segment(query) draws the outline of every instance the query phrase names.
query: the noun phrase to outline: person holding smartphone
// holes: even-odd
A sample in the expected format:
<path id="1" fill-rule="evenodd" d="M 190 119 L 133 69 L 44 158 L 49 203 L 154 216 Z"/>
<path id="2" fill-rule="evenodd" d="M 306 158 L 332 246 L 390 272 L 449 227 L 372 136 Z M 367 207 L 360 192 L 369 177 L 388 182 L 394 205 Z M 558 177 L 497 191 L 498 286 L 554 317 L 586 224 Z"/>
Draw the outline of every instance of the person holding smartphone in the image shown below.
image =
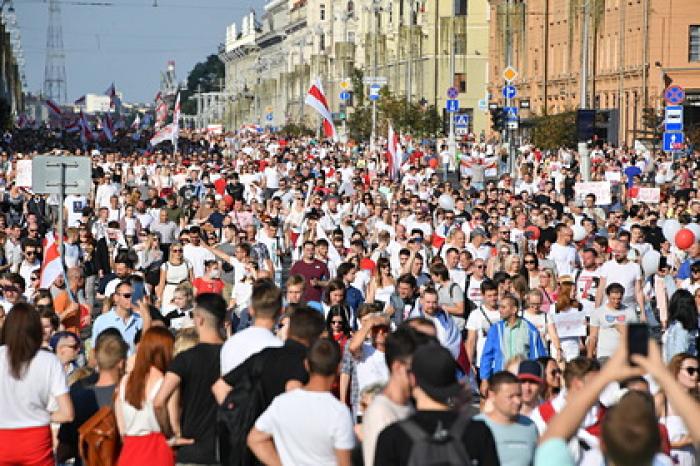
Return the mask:
<path id="1" fill-rule="evenodd" d="M 605 361 L 613 355 L 620 343 L 621 337 L 625 331 L 624 327 L 630 323 L 638 322 L 638 317 L 634 308 L 624 305 L 622 301 L 625 290 L 623 286 L 617 283 L 612 283 L 604 290 L 608 300 L 604 305 L 595 309 L 591 314 L 589 327 L 590 331 L 587 347 L 588 357 L 595 357 L 601 361 Z"/>

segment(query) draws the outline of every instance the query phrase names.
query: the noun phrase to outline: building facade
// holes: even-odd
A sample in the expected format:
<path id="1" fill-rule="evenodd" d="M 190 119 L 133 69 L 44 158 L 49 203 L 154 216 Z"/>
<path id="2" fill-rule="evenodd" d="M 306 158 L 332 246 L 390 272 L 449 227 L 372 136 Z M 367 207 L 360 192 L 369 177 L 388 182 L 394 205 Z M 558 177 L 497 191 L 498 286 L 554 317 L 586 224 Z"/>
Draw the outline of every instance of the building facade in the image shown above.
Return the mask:
<path id="1" fill-rule="evenodd" d="M 469 115 L 471 129 L 478 133 L 487 127 L 488 39 L 489 0 L 270 0 L 260 21 L 253 12 L 242 19 L 240 32 L 236 23 L 227 28 L 225 45 L 219 56 L 226 65 L 226 92 L 231 95 L 225 123 L 229 129 L 248 124 L 279 126 L 292 122 L 316 127 L 317 116 L 302 102 L 312 80 L 319 79 L 324 89 L 332 112 L 351 111 L 340 99 L 341 83 L 350 79 L 358 69 L 364 77 L 384 77 L 390 92 L 412 101 L 435 105 L 439 109 L 445 108 L 447 88 L 454 86 L 459 90 L 460 111 Z"/>
<path id="2" fill-rule="evenodd" d="M 629 145 L 644 134 L 643 109 L 661 109 L 664 104 L 662 98 L 665 87 L 671 83 L 683 86 L 688 94 L 686 105 L 691 108 L 685 114 L 693 116 L 695 106 L 700 104 L 700 3 L 696 0 L 530 0 L 526 2 L 511 0 L 490 0 L 490 71 L 489 90 L 492 102 L 503 104 L 501 89 L 505 83 L 502 74 L 509 63 L 519 74 L 513 82 L 517 89 L 516 102 L 529 101 L 529 110 L 521 110 L 522 116 L 550 114 L 578 108 L 619 109 L 618 142 Z"/>

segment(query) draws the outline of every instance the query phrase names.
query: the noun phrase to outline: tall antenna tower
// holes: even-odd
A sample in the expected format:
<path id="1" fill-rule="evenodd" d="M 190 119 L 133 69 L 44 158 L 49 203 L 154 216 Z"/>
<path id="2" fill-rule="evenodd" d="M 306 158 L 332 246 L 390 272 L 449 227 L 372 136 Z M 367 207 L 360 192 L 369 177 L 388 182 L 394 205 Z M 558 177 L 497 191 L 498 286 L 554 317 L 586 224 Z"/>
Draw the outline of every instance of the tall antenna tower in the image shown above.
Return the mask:
<path id="1" fill-rule="evenodd" d="M 67 89 L 65 65 L 65 57 L 60 10 L 60 6 L 58 0 L 49 0 L 49 13 L 46 46 L 46 55 L 44 81 L 44 97 L 52 100 L 58 103 L 63 103 L 67 102 Z"/>

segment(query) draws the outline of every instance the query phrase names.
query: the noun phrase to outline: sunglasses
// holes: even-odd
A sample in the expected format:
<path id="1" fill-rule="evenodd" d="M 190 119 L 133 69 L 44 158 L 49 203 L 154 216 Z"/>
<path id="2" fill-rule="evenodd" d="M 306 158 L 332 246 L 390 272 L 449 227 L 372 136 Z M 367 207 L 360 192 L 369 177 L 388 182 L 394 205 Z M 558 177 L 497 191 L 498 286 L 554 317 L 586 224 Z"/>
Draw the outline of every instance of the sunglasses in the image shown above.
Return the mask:
<path id="1" fill-rule="evenodd" d="M 181 249 L 171 249 L 171 252 L 176 253 L 181 253 L 184 251 Z"/>
<path id="2" fill-rule="evenodd" d="M 19 290 L 17 287 L 13 286 L 6 286 L 1 289 L 5 292 L 12 292 L 16 293 L 20 291 Z"/>
<path id="3" fill-rule="evenodd" d="M 333 320 L 331 323 L 334 325 L 342 325 L 343 323 L 343 321 L 341 320 Z"/>
<path id="4" fill-rule="evenodd" d="M 687 367 L 683 368 L 688 375 L 692 377 L 693 376 L 697 374 L 699 369 L 696 367 Z"/>
<path id="5" fill-rule="evenodd" d="M 525 259 L 524 264 L 536 264 L 536 262 L 532 260 L 526 260 Z"/>
<path id="6" fill-rule="evenodd" d="M 129 299 L 133 296 L 132 295 L 131 293 L 123 293 L 119 295 L 125 298 Z"/>
<path id="7" fill-rule="evenodd" d="M 476 265 L 475 268 L 479 269 L 483 269 L 486 267 L 483 265 Z"/>

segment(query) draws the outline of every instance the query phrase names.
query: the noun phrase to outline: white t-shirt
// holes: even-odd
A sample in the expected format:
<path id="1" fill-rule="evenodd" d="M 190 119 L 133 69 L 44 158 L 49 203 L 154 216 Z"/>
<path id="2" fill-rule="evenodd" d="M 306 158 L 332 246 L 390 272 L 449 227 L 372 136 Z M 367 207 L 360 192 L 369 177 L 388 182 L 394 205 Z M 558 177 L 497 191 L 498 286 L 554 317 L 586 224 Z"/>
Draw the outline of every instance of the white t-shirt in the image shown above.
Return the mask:
<path id="1" fill-rule="evenodd" d="M 467 330 L 471 330 L 476 331 L 477 335 L 476 346 L 476 362 L 481 361 L 483 349 L 485 344 L 488 331 L 492 325 L 501 320 L 500 313 L 496 310 L 489 310 L 480 305 L 477 309 L 473 310 L 469 315 L 466 325 Z"/>
<path id="2" fill-rule="evenodd" d="M 612 356 L 620 343 L 621 336 L 616 326 L 637 322 L 637 313 L 631 308 L 623 305 L 621 309 L 616 310 L 610 309 L 606 304 L 593 311 L 590 318 L 590 327 L 599 327 L 596 356 L 599 358 Z"/>
<path id="3" fill-rule="evenodd" d="M 355 445 L 352 419 L 349 409 L 328 392 L 315 392 L 302 389 L 296 389 L 275 397 L 271 404 L 255 422 L 255 428 L 271 435 L 283 466 L 333 466 L 337 464 L 335 450 L 351 450 Z"/>
<path id="4" fill-rule="evenodd" d="M 559 275 L 574 275 L 576 266 L 576 249 L 572 246 L 569 245 L 563 246 L 557 243 L 552 243 L 549 258 L 555 262 L 557 267 L 557 271 Z"/>
<path id="5" fill-rule="evenodd" d="M 362 447 L 365 466 L 372 466 L 374 463 L 374 459 L 377 441 L 382 430 L 389 425 L 393 423 L 408 418 L 413 412 L 413 408 L 410 404 L 404 405 L 399 405 L 395 403 L 382 393 L 379 393 L 373 400 L 363 415 L 362 429 L 363 435 Z"/>
<path id="6" fill-rule="evenodd" d="M 50 422 L 49 406 L 53 399 L 68 392 L 65 373 L 56 355 L 40 349 L 35 356 L 29 363 L 23 378 L 18 381 L 10 375 L 6 346 L 0 346 L 0 414 L 0 429 L 10 429 L 47 426 Z"/>
<path id="7" fill-rule="evenodd" d="M 274 335 L 270 330 L 259 327 L 252 326 L 242 331 L 236 333 L 227 340 L 223 345 L 221 349 L 220 358 L 221 374 L 224 375 L 237 367 L 251 356 L 268 347 L 281 347 L 284 343 Z"/>
<path id="8" fill-rule="evenodd" d="M 584 313 L 589 317 L 591 313 L 595 308 L 595 299 L 600 280 L 600 271 L 597 269 L 590 271 L 583 269 L 576 279 L 576 298 L 581 303 Z"/>
<path id="9" fill-rule="evenodd" d="M 194 278 L 198 278 L 203 276 L 205 271 L 204 262 L 207 260 L 215 260 L 216 258 L 213 253 L 202 246 L 196 246 L 192 244 L 186 244 L 183 248 L 183 253 L 184 257 L 192 266 Z"/>
<path id="10" fill-rule="evenodd" d="M 636 263 L 629 261 L 623 264 L 619 264 L 614 260 L 609 260 L 602 265 L 600 269 L 600 277 L 605 279 L 606 287 L 613 283 L 617 283 L 624 287 L 625 291 L 622 301 L 623 305 L 636 307 L 635 290 L 635 283 L 641 279 L 641 271 L 640 266 Z"/>
<path id="11" fill-rule="evenodd" d="M 362 346 L 362 353 L 360 357 L 356 359 L 356 366 L 358 389 L 361 392 L 363 388 L 374 383 L 386 382 L 389 378 L 389 373 L 385 358 L 384 352 L 377 350 L 372 344 L 365 342 Z"/>

